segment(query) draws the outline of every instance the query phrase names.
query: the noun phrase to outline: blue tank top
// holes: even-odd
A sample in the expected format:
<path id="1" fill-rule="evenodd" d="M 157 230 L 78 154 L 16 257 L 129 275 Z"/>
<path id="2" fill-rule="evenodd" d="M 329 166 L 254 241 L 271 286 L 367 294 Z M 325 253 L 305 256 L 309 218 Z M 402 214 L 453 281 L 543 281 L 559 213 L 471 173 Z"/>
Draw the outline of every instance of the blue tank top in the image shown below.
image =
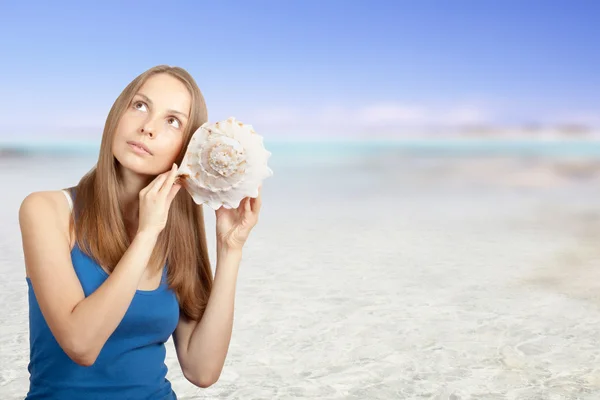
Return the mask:
<path id="1" fill-rule="evenodd" d="M 91 400 L 109 399 L 172 400 L 177 398 L 166 376 L 167 370 L 165 363 L 165 344 L 176 328 L 179 318 L 179 306 L 174 292 L 168 288 L 165 267 L 159 288 L 151 291 L 137 290 L 129 307 L 120 323 L 103 347 L 94 364 L 88 367 L 80 366 L 69 358 L 55 339 L 48 326 L 39 307 L 29 278 L 27 277 L 29 301 L 30 349 L 30 361 L 28 365 L 30 376 L 30 385 L 26 400 L 82 399 Z M 85 254 L 76 244 L 71 252 L 72 263 L 86 297 L 93 293 L 108 277 L 107 273 L 92 259 Z"/>

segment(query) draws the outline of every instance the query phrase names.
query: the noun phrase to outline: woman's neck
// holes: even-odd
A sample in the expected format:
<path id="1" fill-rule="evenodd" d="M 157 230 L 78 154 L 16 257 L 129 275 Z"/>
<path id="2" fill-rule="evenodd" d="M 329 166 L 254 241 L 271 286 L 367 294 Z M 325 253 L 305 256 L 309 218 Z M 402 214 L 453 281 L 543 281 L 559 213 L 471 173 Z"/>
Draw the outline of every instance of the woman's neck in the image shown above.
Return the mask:
<path id="1" fill-rule="evenodd" d="M 123 211 L 124 222 L 129 235 L 131 238 L 136 234 L 139 218 L 139 192 L 150 183 L 153 177 L 140 175 L 133 172 L 123 167 L 121 171 L 122 185 L 121 198 L 123 206 Z"/>

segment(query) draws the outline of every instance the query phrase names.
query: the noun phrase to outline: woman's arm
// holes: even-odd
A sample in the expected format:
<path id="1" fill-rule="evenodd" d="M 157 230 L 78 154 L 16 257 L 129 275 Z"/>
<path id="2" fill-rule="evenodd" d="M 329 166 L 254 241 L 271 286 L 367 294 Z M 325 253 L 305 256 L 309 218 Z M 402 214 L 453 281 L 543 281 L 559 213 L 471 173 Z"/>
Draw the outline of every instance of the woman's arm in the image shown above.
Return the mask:
<path id="1" fill-rule="evenodd" d="M 180 364 L 185 377 L 191 382 L 200 387 L 208 387 L 217 381 L 221 373 L 228 350 L 231 337 L 233 324 L 235 291 L 239 267 L 242 256 L 242 249 L 252 229 L 257 224 L 262 202 L 260 186 L 257 198 L 245 197 L 236 209 L 226 209 L 222 207 L 216 210 L 217 260 L 213 285 L 205 311 L 199 322 L 187 320 L 182 316 L 174 334 L 174 340 Z"/>
<path id="2" fill-rule="evenodd" d="M 200 321 L 189 320 L 182 315 L 173 336 L 178 358 L 184 375 L 186 379 L 197 386 L 205 388 L 210 386 L 218 380 L 224 364 L 228 350 L 232 333 L 234 314 L 234 304 L 237 276 L 242 255 L 241 250 L 228 251 L 224 250 L 217 253 L 217 263 L 212 290 L 204 313 Z"/>
<path id="3" fill-rule="evenodd" d="M 96 291 L 86 298 L 71 261 L 70 254 L 71 249 L 68 231 L 69 209 L 61 192 L 36 192 L 26 197 L 21 206 L 19 216 L 26 269 L 42 313 L 50 329 L 60 346 L 71 359 L 81 365 L 88 366 L 93 364 L 105 343 L 121 321 L 132 300 L 153 250 L 157 237 L 154 233 L 139 232 L 113 271 L 106 280 Z"/>
<path id="4" fill-rule="evenodd" d="M 137 234 L 107 279 L 91 295 L 86 298 L 71 261 L 70 254 L 69 222 L 70 212 L 64 199 L 59 203 L 60 192 L 44 192 L 29 194 L 20 206 L 19 215 L 26 269 L 42 313 L 51 331 L 59 344 L 68 356 L 79 364 L 88 366 L 94 363 L 104 345 L 121 321 L 131 302 L 150 259 L 159 234 L 165 226 L 170 205 L 180 186 L 173 185 L 177 170 L 174 164 L 170 171 L 159 175 L 139 193 L 139 221 Z"/>

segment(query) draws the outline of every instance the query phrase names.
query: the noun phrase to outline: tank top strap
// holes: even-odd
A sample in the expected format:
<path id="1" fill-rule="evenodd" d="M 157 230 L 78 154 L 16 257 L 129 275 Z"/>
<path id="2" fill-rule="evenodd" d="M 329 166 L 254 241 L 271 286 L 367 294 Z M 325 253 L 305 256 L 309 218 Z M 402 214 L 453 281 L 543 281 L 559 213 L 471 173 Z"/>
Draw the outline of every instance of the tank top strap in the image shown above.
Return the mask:
<path id="1" fill-rule="evenodd" d="M 70 190 L 62 189 L 61 191 L 65 196 L 68 202 L 71 213 L 73 211 L 73 207 L 74 205 L 72 197 L 72 191 Z"/>

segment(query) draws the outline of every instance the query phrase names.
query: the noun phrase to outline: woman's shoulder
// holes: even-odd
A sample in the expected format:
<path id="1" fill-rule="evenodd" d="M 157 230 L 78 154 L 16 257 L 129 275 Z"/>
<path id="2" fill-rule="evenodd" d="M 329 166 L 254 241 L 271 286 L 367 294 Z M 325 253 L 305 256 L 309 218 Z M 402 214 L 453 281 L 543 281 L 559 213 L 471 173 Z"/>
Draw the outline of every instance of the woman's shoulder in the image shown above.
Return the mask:
<path id="1" fill-rule="evenodd" d="M 23 200 L 20 206 L 19 213 L 19 219 L 21 223 L 32 223 L 51 220 L 63 222 L 66 221 L 68 223 L 71 212 L 71 203 L 63 190 L 51 190 L 47 191 L 39 191 L 28 194 Z"/>
<path id="2" fill-rule="evenodd" d="M 34 208 L 40 207 L 45 209 L 48 208 L 52 208 L 57 211 L 64 210 L 70 211 L 70 204 L 65 192 L 69 193 L 69 189 L 58 189 L 60 190 L 38 191 L 29 193 L 24 199 L 21 204 L 21 207 Z"/>

